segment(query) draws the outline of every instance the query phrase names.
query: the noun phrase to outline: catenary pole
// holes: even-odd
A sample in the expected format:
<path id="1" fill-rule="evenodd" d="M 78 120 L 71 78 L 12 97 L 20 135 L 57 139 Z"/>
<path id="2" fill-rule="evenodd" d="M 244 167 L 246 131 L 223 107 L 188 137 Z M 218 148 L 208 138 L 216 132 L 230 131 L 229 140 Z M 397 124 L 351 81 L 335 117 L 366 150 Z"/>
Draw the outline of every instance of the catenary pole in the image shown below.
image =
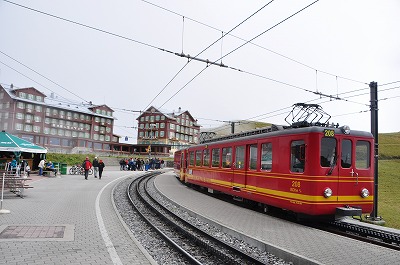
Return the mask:
<path id="1" fill-rule="evenodd" d="M 377 92 L 378 94 L 377 87 L 378 87 L 377 82 L 372 82 L 369 84 L 370 90 L 370 103 L 371 117 L 371 133 L 372 133 L 375 140 L 374 151 L 374 165 L 375 163 L 374 172 L 374 205 L 373 210 L 371 214 L 371 219 L 376 219 L 378 215 L 378 97 Z"/>

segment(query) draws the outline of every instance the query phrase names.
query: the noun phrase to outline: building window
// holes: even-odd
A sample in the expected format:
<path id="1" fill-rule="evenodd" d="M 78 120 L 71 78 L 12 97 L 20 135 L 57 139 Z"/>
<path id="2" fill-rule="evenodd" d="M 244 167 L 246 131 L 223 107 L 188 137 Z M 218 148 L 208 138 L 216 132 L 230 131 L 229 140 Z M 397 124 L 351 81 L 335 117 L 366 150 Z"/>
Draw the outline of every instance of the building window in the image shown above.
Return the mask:
<path id="1" fill-rule="evenodd" d="M 93 138 L 94 140 L 98 140 L 99 139 L 99 135 L 97 134 L 93 134 Z"/>
<path id="2" fill-rule="evenodd" d="M 58 110 L 57 109 L 53 109 L 52 111 L 53 115 L 58 115 Z"/>
<path id="3" fill-rule="evenodd" d="M 18 113 L 17 111 L 16 115 L 16 119 L 21 119 L 19 120 L 24 119 L 24 114 L 22 113 Z"/>
<path id="4" fill-rule="evenodd" d="M 32 125 L 26 124 L 24 130 L 24 131 L 28 132 L 32 132 Z"/>
<path id="5" fill-rule="evenodd" d="M 165 135 L 164 131 L 160 131 L 160 138 L 163 138 Z"/>
<path id="6" fill-rule="evenodd" d="M 175 130 L 175 124 L 170 123 L 172 124 L 170 124 L 170 129 L 173 130 Z"/>
<path id="7" fill-rule="evenodd" d="M 50 132 L 50 128 L 45 127 L 44 129 L 44 133 L 47 134 L 51 133 Z"/>
<path id="8" fill-rule="evenodd" d="M 67 114 L 67 119 L 72 119 L 72 113 L 71 112 L 67 112 L 66 116 Z"/>
<path id="9" fill-rule="evenodd" d="M 40 128 L 41 130 L 40 126 L 33 126 L 33 132 L 38 133 L 40 133 Z"/>
<path id="10" fill-rule="evenodd" d="M 32 94 L 27 94 L 27 98 L 30 100 L 34 100 L 34 95 Z"/>
<path id="11" fill-rule="evenodd" d="M 161 116 L 161 120 L 165 120 L 165 116 Z"/>
<path id="12" fill-rule="evenodd" d="M 37 106 L 36 104 L 35 109 L 37 112 L 42 112 L 42 106 L 38 105 Z"/>
<path id="13" fill-rule="evenodd" d="M 26 108 L 25 107 L 25 104 L 22 102 L 18 102 L 17 104 L 17 108 L 22 109 Z"/>
<path id="14" fill-rule="evenodd" d="M 15 129 L 18 130 L 22 130 L 23 128 L 23 124 L 17 123 L 15 125 Z"/>
<path id="15" fill-rule="evenodd" d="M 160 123 L 160 128 L 165 128 L 165 123 Z"/>
<path id="16" fill-rule="evenodd" d="M 19 92 L 19 96 L 20 98 L 24 98 L 24 100 L 27 96 L 26 93 L 23 92 Z"/>
<path id="17" fill-rule="evenodd" d="M 51 145 L 55 145 L 60 146 L 61 142 L 59 138 L 54 137 L 50 137 L 49 140 L 49 144 Z"/>
<path id="18" fill-rule="evenodd" d="M 36 96 L 36 101 L 41 102 L 43 102 L 43 97 L 41 96 Z"/>

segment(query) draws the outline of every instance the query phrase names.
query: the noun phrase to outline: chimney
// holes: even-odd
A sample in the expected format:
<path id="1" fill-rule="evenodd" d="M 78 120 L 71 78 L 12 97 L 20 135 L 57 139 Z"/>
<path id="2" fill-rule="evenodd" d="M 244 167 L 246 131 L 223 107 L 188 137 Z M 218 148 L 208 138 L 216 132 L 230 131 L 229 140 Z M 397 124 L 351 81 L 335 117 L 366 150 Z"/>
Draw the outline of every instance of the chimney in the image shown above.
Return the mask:
<path id="1" fill-rule="evenodd" d="M 181 111 L 181 107 L 178 108 L 178 113 L 182 112 Z"/>

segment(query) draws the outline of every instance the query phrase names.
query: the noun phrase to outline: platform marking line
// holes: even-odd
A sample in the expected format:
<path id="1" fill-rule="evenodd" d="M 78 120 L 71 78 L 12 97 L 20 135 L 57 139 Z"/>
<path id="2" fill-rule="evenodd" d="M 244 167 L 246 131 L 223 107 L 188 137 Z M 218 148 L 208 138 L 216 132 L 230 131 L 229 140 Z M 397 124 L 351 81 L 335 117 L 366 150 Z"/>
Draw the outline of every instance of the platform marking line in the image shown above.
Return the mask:
<path id="1" fill-rule="evenodd" d="M 98 221 L 98 225 L 103 239 L 110 256 L 114 265 L 123 265 L 122 261 L 121 261 L 115 248 L 109 236 L 105 226 L 104 223 L 101 213 L 100 206 L 100 198 L 102 193 L 108 185 L 109 185 L 115 181 L 120 180 L 118 179 L 124 178 L 132 175 L 125 175 L 113 180 L 103 187 L 98 194 L 96 200 L 95 204 L 96 216 Z"/>

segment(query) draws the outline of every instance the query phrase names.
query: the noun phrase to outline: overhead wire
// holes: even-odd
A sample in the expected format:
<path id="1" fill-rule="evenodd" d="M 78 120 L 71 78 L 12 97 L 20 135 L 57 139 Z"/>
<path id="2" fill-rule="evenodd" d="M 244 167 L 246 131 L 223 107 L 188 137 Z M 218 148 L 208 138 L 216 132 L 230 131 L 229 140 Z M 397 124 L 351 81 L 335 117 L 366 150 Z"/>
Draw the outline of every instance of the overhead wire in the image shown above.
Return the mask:
<path id="1" fill-rule="evenodd" d="M 201 51 L 196 55 L 193 57 L 196 58 L 204 52 L 211 47 L 225 36 L 227 35 L 245 22 L 263 9 L 273 2 L 275 0 L 272 0 L 266 4 L 255 12 L 249 16 L 237 25 L 227 32 L 208 46 Z M 161 90 L 150 102 L 144 109 L 144 110 L 148 108 L 151 104 L 167 87 L 182 71 L 193 59 L 189 59 L 187 62 L 173 77 Z M 183 89 L 188 83 L 171 97 L 167 102 Z M 200 72 L 200 73 L 195 76 L 196 77 L 204 71 L 207 67 Z M 165 103 L 160 106 L 161 107 L 165 105 Z M 183 48 L 182 49 L 182 55 L 183 53 Z M 194 79 L 195 78 L 191 79 L 194 80 Z M 182 46 L 183 47 L 183 43 Z"/>
<path id="2" fill-rule="evenodd" d="M 12 2 L 7 0 L 2 0 L 4 1 L 27 9 L 50 16 L 59 19 L 75 24 L 95 30 L 105 33 L 128 40 L 147 46 L 171 53 L 173 52 L 165 49 L 126 37 L 113 33 L 100 29 L 77 22 L 47 13 Z M 243 44 L 220 58 L 217 61 L 227 56 L 248 43 L 250 43 L 260 47 L 261 48 L 265 48 L 250 42 L 256 38 L 260 36 L 288 19 L 312 5 L 319 1 L 317 0 L 279 23 Z M 291 86 L 309 92 L 314 93 L 313 91 L 296 86 L 292 85 L 269 78 L 258 75 L 238 69 L 233 69 L 239 71 L 257 76 L 276 82 Z M 183 87 L 178 91 L 161 106 L 163 106 L 171 99 L 183 89 L 207 68 L 207 66 L 198 74 L 193 78 Z M 316 70 L 316 69 L 312 67 L 297 61 L 289 57 L 280 54 L 270 50 L 269 51 L 310 68 Z M 26 66 L 29 69 L 40 75 L 50 81 L 59 86 L 63 88 L 63 87 L 32 69 Z M 365 84 L 366 83 L 344 77 L 339 76 L 340 78 L 348 80 Z M 228 32 L 219 39 L 209 46 L 209 47 L 218 41 L 224 36 L 225 36 L 230 32 Z M 31 79 L 25 75 L 17 71 L 19 73 L 28 78 L 36 83 L 41 84 Z M 25 65 L 16 60 L 2 52 L 2 53 L 16 61 L 25 66 Z M 317 70 L 323 73 L 333 75 L 325 71 Z M 381 86 L 399 82 L 397 81 L 393 82 L 381 85 Z M 196 21 L 196 22 L 207 26 L 209 25 Z M 142 1 L 151 4 L 153 4 L 147 1 Z M 66 90 L 73 94 L 72 92 L 64 88 Z M 179 71 L 175 76 L 181 72 Z M 164 9 L 170 12 L 170 10 Z M 350 92 L 344 92 L 347 93 L 352 93 Z M 16 71 L 15 69 L 11 68 L 12 69 Z M 172 81 L 171 80 L 167 85 Z M 160 8 L 160 6 L 156 6 Z M 190 19 L 194 21 L 196 20 Z M 186 63 L 184 67 L 187 65 Z"/>
<path id="3" fill-rule="evenodd" d="M 306 9 L 318 2 L 320 0 L 317 0 L 299 10 L 288 17 L 277 23 L 273 26 L 268 29 L 257 35 L 251 39 L 240 45 L 223 56 L 218 59 L 213 61 L 214 63 L 222 59 L 236 51 L 244 46 L 250 42 L 261 36 L 274 28 L 288 20 Z M 180 92 L 189 84 L 202 73 L 209 67 L 208 63 L 207 66 L 198 73 L 191 79 L 172 96 L 161 105 L 161 107 L 163 106 L 168 102 Z M 234 69 L 240 71 L 242 71 L 238 69 Z M 233 69 L 235 68 L 227 67 Z"/>
<path id="4" fill-rule="evenodd" d="M 25 64 L 17 60 L 4 52 L 0 50 L 0 53 L 11 59 L 16 62 L 23 66 L 42 77 L 54 84 L 70 93 L 75 96 L 79 98 L 88 103 L 91 102 L 85 99 L 73 92 L 62 86 L 58 83 L 48 78 L 37 71 L 33 69 Z M 50 91 L 54 93 L 55 93 L 54 91 L 42 85 L 23 74 L 18 71 L 15 69 L 7 65 L 0 61 L 3 64 L 22 75 L 40 85 L 46 88 Z"/>

